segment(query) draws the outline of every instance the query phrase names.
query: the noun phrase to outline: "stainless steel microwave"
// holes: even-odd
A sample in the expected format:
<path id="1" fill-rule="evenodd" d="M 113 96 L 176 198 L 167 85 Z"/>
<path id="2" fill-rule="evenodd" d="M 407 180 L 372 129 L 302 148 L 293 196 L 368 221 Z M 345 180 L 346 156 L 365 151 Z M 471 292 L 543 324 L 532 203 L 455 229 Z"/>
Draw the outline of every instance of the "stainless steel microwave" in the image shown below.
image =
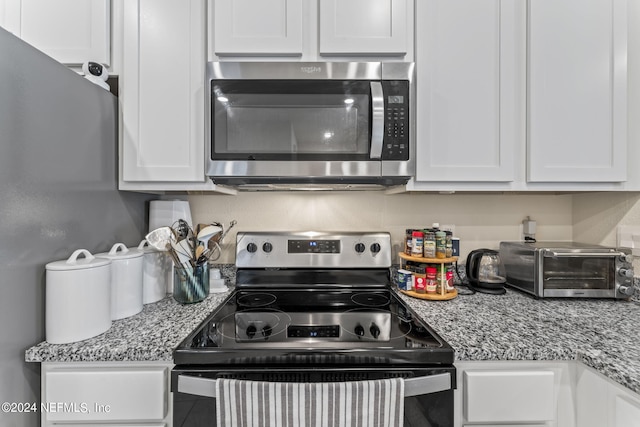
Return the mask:
<path id="1" fill-rule="evenodd" d="M 414 64 L 394 62 L 212 62 L 208 64 L 208 147 L 207 174 L 216 184 L 270 188 L 279 185 L 287 187 L 295 184 L 342 185 L 346 187 L 399 185 L 406 183 L 415 172 L 414 97 Z"/>
<path id="2" fill-rule="evenodd" d="M 571 242 L 500 242 L 500 256 L 505 268 L 507 285 L 539 297 L 619 298 L 628 298 L 635 292 L 632 256 L 628 250 L 595 245 Z"/>

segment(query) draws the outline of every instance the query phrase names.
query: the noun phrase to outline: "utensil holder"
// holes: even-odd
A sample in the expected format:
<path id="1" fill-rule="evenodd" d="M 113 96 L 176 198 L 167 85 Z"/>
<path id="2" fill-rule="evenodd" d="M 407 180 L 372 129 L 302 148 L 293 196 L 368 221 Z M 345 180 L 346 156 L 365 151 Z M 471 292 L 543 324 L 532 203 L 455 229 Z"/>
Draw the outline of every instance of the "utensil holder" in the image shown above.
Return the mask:
<path id="1" fill-rule="evenodd" d="M 174 277 L 173 298 L 178 302 L 184 304 L 195 303 L 204 300 L 209 293 L 209 267 L 208 262 L 194 267 L 184 266 L 174 266 Z"/>

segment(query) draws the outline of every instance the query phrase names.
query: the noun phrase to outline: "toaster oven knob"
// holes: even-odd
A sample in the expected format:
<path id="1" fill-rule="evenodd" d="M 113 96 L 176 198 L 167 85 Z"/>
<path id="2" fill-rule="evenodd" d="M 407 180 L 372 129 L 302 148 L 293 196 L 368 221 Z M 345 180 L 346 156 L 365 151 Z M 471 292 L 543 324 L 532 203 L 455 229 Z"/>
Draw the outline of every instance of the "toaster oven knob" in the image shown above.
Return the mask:
<path id="1" fill-rule="evenodd" d="M 270 253 L 272 251 L 273 247 L 271 243 L 267 242 L 265 242 L 262 247 L 263 251 L 267 253 Z"/>
<path id="2" fill-rule="evenodd" d="M 623 285 L 619 287 L 618 290 L 621 294 L 628 296 L 632 296 L 634 294 L 635 290 L 634 286 L 627 286 Z"/>
<path id="3" fill-rule="evenodd" d="M 362 325 L 357 325 L 354 330 L 354 333 L 358 336 L 360 337 L 364 336 L 365 331 Z"/>
<path id="4" fill-rule="evenodd" d="M 254 337 L 256 333 L 256 329 L 255 325 L 249 325 L 246 329 L 246 336 L 247 334 L 248 338 L 252 338 Z"/>
<path id="5" fill-rule="evenodd" d="M 257 245 L 254 243 L 249 243 L 246 248 L 249 253 L 255 253 L 257 250 Z"/>
<path id="6" fill-rule="evenodd" d="M 629 269 L 628 269 L 623 268 L 619 269 L 618 273 L 620 276 L 628 278 L 632 278 L 634 275 L 634 274 L 633 270 Z"/>
<path id="7" fill-rule="evenodd" d="M 622 254 L 624 255 L 620 255 L 619 260 L 620 262 L 625 263 L 631 264 L 633 261 L 633 255 L 629 254 Z"/>
<path id="8" fill-rule="evenodd" d="M 355 251 L 358 253 L 363 253 L 365 250 L 365 245 L 362 243 L 357 243 L 355 246 Z"/>
<path id="9" fill-rule="evenodd" d="M 370 328 L 370 332 L 374 339 L 376 339 L 378 338 L 380 334 L 380 330 L 378 326 L 374 323 L 372 323 Z"/>
<path id="10" fill-rule="evenodd" d="M 380 252 L 381 248 L 381 247 L 379 243 L 373 243 L 370 247 L 370 249 L 372 253 L 376 253 Z"/>

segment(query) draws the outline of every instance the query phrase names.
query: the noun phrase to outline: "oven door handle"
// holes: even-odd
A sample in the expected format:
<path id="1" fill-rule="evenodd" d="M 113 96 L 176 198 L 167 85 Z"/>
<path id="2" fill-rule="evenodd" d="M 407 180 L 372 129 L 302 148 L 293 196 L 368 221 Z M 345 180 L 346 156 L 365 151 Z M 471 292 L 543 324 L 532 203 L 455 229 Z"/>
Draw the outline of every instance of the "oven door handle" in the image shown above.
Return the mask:
<path id="1" fill-rule="evenodd" d="M 408 397 L 430 394 L 443 391 L 447 391 L 452 389 L 451 380 L 451 373 L 447 373 L 404 379 L 404 385 L 405 391 L 403 396 Z M 214 379 L 190 376 L 181 374 L 177 376 L 178 383 L 177 392 L 213 398 L 216 398 L 216 380 Z"/>
<path id="2" fill-rule="evenodd" d="M 370 155 L 370 159 L 380 159 L 382 155 L 384 132 L 384 96 L 381 82 L 375 81 L 370 82 L 371 94 L 372 118 L 372 127 Z"/>

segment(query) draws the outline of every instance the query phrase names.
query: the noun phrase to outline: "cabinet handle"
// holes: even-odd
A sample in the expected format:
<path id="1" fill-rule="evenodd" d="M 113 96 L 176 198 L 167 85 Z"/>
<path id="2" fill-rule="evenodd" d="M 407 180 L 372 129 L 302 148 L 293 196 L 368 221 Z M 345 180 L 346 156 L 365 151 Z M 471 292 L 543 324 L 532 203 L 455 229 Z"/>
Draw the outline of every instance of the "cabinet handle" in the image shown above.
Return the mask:
<path id="1" fill-rule="evenodd" d="M 405 391 L 404 396 L 407 397 L 423 395 L 444 391 L 452 389 L 451 384 L 451 375 L 449 372 L 440 374 L 410 378 L 404 380 Z M 216 380 L 214 379 L 190 376 L 182 374 L 178 376 L 178 392 L 212 398 L 216 398 Z"/>

